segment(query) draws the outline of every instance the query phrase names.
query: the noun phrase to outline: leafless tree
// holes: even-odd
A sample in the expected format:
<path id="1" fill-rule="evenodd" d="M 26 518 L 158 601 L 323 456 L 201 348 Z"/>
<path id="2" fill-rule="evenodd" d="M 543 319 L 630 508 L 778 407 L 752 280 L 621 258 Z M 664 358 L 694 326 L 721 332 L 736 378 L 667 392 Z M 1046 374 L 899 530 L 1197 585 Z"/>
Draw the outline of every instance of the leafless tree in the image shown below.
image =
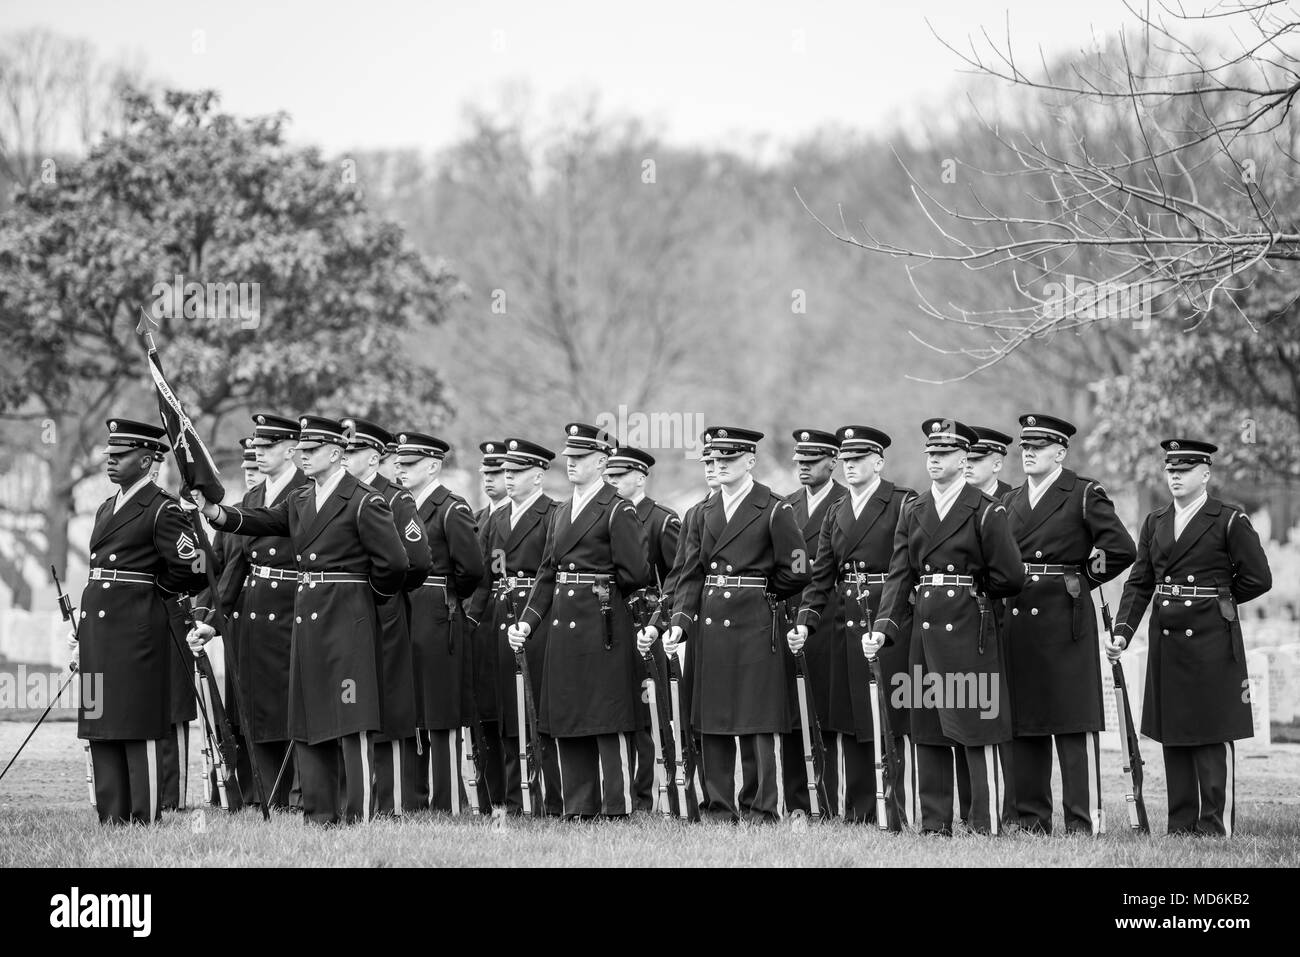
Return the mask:
<path id="1" fill-rule="evenodd" d="M 986 31 L 962 48 L 941 39 L 971 72 L 1034 93 L 1056 132 L 1026 121 L 1015 133 L 981 114 L 982 127 L 1005 161 L 1003 168 L 977 168 L 956 160 L 988 188 L 973 185 L 952 200 L 924 177 L 907 170 L 916 208 L 942 241 L 933 248 L 885 235 L 862 220 L 853 228 L 841 209 L 838 219 L 812 214 L 838 240 L 871 252 L 905 260 L 910 274 L 917 266 L 950 264 L 975 272 L 1011 273 L 1015 305 L 934 304 L 917 285 L 923 312 L 965 331 L 955 346 L 934 348 L 969 359 L 964 379 L 1040 341 L 1120 318 L 1143 319 L 1168 313 L 1203 314 L 1251 281 L 1252 270 L 1300 257 L 1300 233 L 1289 204 L 1295 185 L 1297 128 L 1290 106 L 1300 89 L 1299 23 L 1289 2 L 1223 2 L 1199 14 L 1161 3 L 1155 9 L 1128 7 L 1139 28 L 1063 65 L 1049 65 L 1041 53 L 1032 67 L 1016 55 L 1009 33 L 1000 42 Z M 1221 54 L 1191 34 L 1204 26 L 1230 27 L 1239 50 Z M 990 195 L 1007 197 L 1007 181 L 1017 184 L 1025 200 L 997 202 Z"/>

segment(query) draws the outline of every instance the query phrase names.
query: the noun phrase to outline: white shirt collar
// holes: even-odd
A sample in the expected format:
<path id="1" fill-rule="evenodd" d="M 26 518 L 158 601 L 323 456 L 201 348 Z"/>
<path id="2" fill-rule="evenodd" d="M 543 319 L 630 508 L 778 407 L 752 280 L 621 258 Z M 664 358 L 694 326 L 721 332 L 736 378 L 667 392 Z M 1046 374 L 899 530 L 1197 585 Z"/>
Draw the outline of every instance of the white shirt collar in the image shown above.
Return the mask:
<path id="1" fill-rule="evenodd" d="M 114 505 L 114 513 L 143 487 L 152 482 L 152 476 L 147 474 L 131 486 L 124 490 L 120 488 Z"/>
<path id="2" fill-rule="evenodd" d="M 588 491 L 584 492 L 580 492 L 577 488 L 574 489 L 571 512 L 571 521 L 574 521 L 583 509 L 597 494 L 605 484 L 601 479 L 592 484 Z"/>
<path id="3" fill-rule="evenodd" d="M 1175 511 L 1174 533 L 1176 540 L 1192 519 L 1206 503 L 1208 496 L 1208 490 L 1203 490 L 1198 497 L 1185 507 L 1181 507 L 1175 499 L 1174 505 Z"/>
<path id="4" fill-rule="evenodd" d="M 862 487 L 860 491 L 850 485 L 851 504 L 855 518 L 860 516 L 861 512 L 867 501 L 879 487 L 881 480 L 878 474 L 866 485 Z"/>
<path id="5" fill-rule="evenodd" d="M 510 506 L 512 501 L 508 496 L 504 496 L 500 499 L 495 501 L 489 500 L 488 506 L 490 515 L 503 508 Z"/>
<path id="6" fill-rule="evenodd" d="M 980 487 L 980 491 L 995 498 L 997 494 L 998 479 L 995 473 L 986 486 Z"/>
<path id="7" fill-rule="evenodd" d="M 341 467 L 336 470 L 333 476 L 326 481 L 323 485 L 319 484 L 315 485 L 315 503 L 318 513 L 329 496 L 338 486 L 343 476 L 346 472 L 346 468 Z"/>
<path id="8" fill-rule="evenodd" d="M 417 511 L 424 503 L 441 485 L 440 481 L 434 480 L 429 483 L 418 495 L 414 496 Z"/>
<path id="9" fill-rule="evenodd" d="M 1048 489 L 1056 482 L 1062 471 L 1063 466 L 1057 466 L 1055 470 L 1051 473 L 1040 483 L 1036 483 L 1032 477 L 1027 477 L 1027 490 L 1031 509 L 1035 507 Z"/>
<path id="10" fill-rule="evenodd" d="M 936 483 L 932 482 L 931 491 L 935 507 L 941 521 L 942 521 L 965 486 L 964 480 L 954 481 L 947 491 L 940 491 Z"/>
<path id="11" fill-rule="evenodd" d="M 513 529 L 520 517 L 538 500 L 543 493 L 544 489 L 539 486 L 521 503 L 515 503 L 513 500 L 507 499 L 510 503 L 511 508 L 510 515 L 510 524 Z"/>
<path id="12" fill-rule="evenodd" d="M 638 489 L 629 500 L 636 507 L 646 496 L 644 489 Z"/>
<path id="13" fill-rule="evenodd" d="M 279 479 L 272 479 L 270 475 L 265 476 L 264 483 L 265 488 L 263 501 L 268 506 L 278 499 L 295 474 L 296 469 L 291 466 L 284 469 Z"/>
<path id="14" fill-rule="evenodd" d="M 376 468 L 367 473 L 360 481 L 365 484 L 371 485 L 376 477 L 379 473 L 378 469 Z"/>
<path id="15" fill-rule="evenodd" d="M 729 493 L 726 485 L 720 486 L 725 518 L 729 521 L 740 504 L 753 488 L 754 482 L 751 474 L 747 474 L 741 482 L 734 493 Z"/>
<path id="16" fill-rule="evenodd" d="M 810 487 L 805 487 L 808 512 L 810 516 L 815 510 L 828 495 L 833 485 L 833 481 L 828 480 L 822 487 L 820 491 L 813 493 Z"/>

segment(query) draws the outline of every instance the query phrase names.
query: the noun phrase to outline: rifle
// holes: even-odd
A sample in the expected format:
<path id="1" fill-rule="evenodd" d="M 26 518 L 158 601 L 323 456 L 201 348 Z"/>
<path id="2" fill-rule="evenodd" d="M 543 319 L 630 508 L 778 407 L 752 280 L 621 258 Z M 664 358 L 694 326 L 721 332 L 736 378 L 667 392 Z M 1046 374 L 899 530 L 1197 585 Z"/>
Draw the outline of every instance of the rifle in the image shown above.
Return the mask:
<path id="1" fill-rule="evenodd" d="M 205 745 L 201 750 L 205 767 L 205 795 L 208 802 L 212 802 L 211 788 L 214 779 L 217 791 L 217 802 L 222 809 L 233 812 L 242 809 L 243 799 L 237 775 L 238 740 L 224 707 L 211 661 L 206 652 L 201 650 L 196 655 L 173 631 L 173 639 L 182 655 L 189 655 L 194 659 L 195 681 L 193 689 L 203 727 Z M 194 626 L 193 610 L 183 597 L 178 597 L 176 603 L 187 629 Z M 263 801 L 264 818 L 270 816 Z"/>
<path id="2" fill-rule="evenodd" d="M 78 664 L 75 658 L 68 665 L 69 673 L 44 711 L 0 773 L 0 781 L 13 765 L 55 705 L 60 700 L 70 684 L 78 675 Z M 54 565 L 50 565 L 50 569 L 57 594 L 58 602 L 63 621 L 72 625 L 73 635 L 77 637 L 77 625 L 74 608 L 69 597 L 64 593 Z M 97 804 L 94 786 L 93 764 L 90 753 L 90 745 L 88 739 L 83 745 L 87 771 L 86 776 L 91 806 L 97 808 Z"/>
<path id="3" fill-rule="evenodd" d="M 801 722 L 801 727 L 811 818 L 818 821 L 823 815 L 823 807 L 829 811 L 829 802 L 826 797 L 823 775 L 826 761 L 825 748 L 820 726 L 812 696 L 812 691 L 805 672 L 805 657 L 802 650 L 795 654 L 796 686 Z M 782 602 L 781 610 L 787 633 L 794 624 Z M 772 596 L 769 600 L 775 604 L 776 599 Z"/>
<path id="4" fill-rule="evenodd" d="M 1129 785 L 1125 795 L 1131 829 L 1143 834 L 1150 834 L 1150 828 L 1142 792 L 1143 776 L 1143 760 L 1140 754 L 1138 732 L 1133 722 L 1126 683 L 1121 662 L 1117 658 L 1111 660 L 1120 741 L 1123 753 L 1123 770 Z M 1104 625 L 1112 643 L 1114 638 L 1112 617 L 1107 602 L 1102 597 L 1101 608 Z"/>
<path id="5" fill-rule="evenodd" d="M 462 774 L 464 778 L 467 800 L 472 814 L 477 815 L 481 813 L 478 791 L 479 782 L 483 780 L 486 791 L 486 780 L 482 770 L 482 759 L 480 744 L 484 737 L 474 689 L 473 640 L 473 630 L 458 601 L 452 595 L 449 582 L 447 588 L 450 615 L 449 628 L 455 629 L 459 620 L 465 629 L 463 636 L 468 678 L 464 684 L 471 716 L 469 727 L 465 729 L 469 740 L 469 747 L 462 757 Z M 491 803 L 490 791 L 487 795 L 489 806 Z M 466 669 L 462 669 L 463 676 Z"/>
<path id="6" fill-rule="evenodd" d="M 679 817 L 691 821 L 698 821 L 700 816 L 698 800 L 690 784 L 695 775 L 696 757 L 693 738 L 682 713 L 680 695 L 681 670 L 677 655 L 666 655 L 676 753 L 679 757 L 675 764 L 674 785 L 677 797 Z"/>
<path id="7" fill-rule="evenodd" d="M 652 740 L 655 746 L 657 797 L 661 813 L 667 816 L 674 814 L 668 783 L 677 779 L 677 759 L 674 740 L 667 736 L 670 729 L 667 699 L 662 692 L 663 679 L 652 652 L 648 650 L 642 656 L 647 678 L 647 702 L 650 711 Z M 652 627 L 658 630 L 661 608 L 662 594 L 652 599 L 648 588 L 630 603 L 638 629 L 643 630 Z M 680 806 L 677 816 L 686 816 Z M 647 604 L 649 608 L 648 614 L 644 609 Z"/>
<path id="8" fill-rule="evenodd" d="M 522 809 L 525 815 L 544 816 L 544 783 L 540 766 L 542 753 L 535 705 L 525 648 L 514 652 L 516 667 L 516 703 Z M 511 589 L 507 587 L 503 593 L 510 625 L 518 621 Z"/>
<path id="9" fill-rule="evenodd" d="M 889 715 L 888 704 L 881 701 L 881 690 L 887 686 L 879 656 L 867 657 L 869 669 L 869 696 L 873 726 L 873 747 L 875 762 L 877 827 L 882 830 L 901 830 L 902 813 L 898 805 L 896 780 L 899 764 Z M 874 617 L 870 608 L 869 591 L 863 589 L 863 581 L 858 579 L 854 600 L 866 635 L 872 634 Z M 895 810 L 895 817 L 891 823 L 888 812 L 891 805 Z"/>

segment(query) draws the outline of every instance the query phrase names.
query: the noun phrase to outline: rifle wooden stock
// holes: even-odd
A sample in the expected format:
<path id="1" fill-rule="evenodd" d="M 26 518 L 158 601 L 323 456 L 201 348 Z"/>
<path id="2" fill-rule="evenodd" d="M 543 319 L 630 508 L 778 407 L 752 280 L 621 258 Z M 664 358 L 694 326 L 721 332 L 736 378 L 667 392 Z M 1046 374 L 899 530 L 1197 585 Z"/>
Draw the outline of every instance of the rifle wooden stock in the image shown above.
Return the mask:
<path id="1" fill-rule="evenodd" d="M 1142 761 L 1137 730 L 1134 726 L 1125 677 L 1119 659 L 1111 659 L 1119 736 L 1123 757 L 1123 770 L 1127 787 L 1125 797 L 1131 829 L 1142 834 L 1150 834 L 1150 828 L 1142 791 L 1143 781 Z M 1109 637 L 1114 642 L 1113 624 L 1108 603 L 1102 600 L 1101 607 L 1103 621 Z"/>

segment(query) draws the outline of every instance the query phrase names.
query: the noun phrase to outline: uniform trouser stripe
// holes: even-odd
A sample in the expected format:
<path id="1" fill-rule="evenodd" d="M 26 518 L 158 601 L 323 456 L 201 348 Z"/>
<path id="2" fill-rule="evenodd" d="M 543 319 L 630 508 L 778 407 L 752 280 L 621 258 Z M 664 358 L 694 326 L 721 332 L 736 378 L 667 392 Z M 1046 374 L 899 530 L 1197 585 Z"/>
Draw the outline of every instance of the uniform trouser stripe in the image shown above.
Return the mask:
<path id="1" fill-rule="evenodd" d="M 188 739 L 189 727 L 188 723 L 177 723 L 175 726 L 179 781 L 178 810 L 187 810 L 188 771 Z"/>
<path id="2" fill-rule="evenodd" d="M 362 801 L 362 822 L 369 823 L 371 816 L 371 804 L 372 800 L 371 789 L 370 740 L 367 731 L 359 731 Z"/>
<path id="3" fill-rule="evenodd" d="M 403 794 L 402 790 L 403 770 L 403 741 L 395 738 L 390 744 L 392 755 L 392 764 L 391 768 L 392 778 L 393 810 L 395 816 L 403 816 Z"/>
<path id="4" fill-rule="evenodd" d="M 915 829 L 917 820 L 916 800 L 917 796 L 917 766 L 916 753 L 910 735 L 903 735 L 903 744 L 907 765 L 905 769 L 904 786 L 904 796 L 906 821 L 907 827 Z"/>
<path id="5" fill-rule="evenodd" d="M 145 752 L 149 800 L 148 809 L 150 822 L 157 820 L 160 814 L 160 802 L 158 772 L 159 764 L 159 741 L 155 739 L 145 741 Z"/>
<path id="6" fill-rule="evenodd" d="M 560 790 L 561 794 L 561 811 L 562 815 L 567 816 L 569 812 L 565 800 L 565 792 L 563 774 L 564 763 L 561 752 L 561 738 L 555 738 L 554 743 L 556 750 Z M 524 775 L 526 775 L 526 770 L 521 763 L 520 773 L 522 781 Z"/>
<path id="7" fill-rule="evenodd" d="M 843 818 L 847 816 L 846 806 L 847 790 L 847 773 L 844 746 L 844 733 L 836 733 L 837 801 L 837 806 L 836 810 L 839 817 Z"/>
<path id="8" fill-rule="evenodd" d="M 457 815 L 461 813 L 461 805 L 460 798 L 461 786 L 458 755 L 459 747 L 459 729 L 451 729 L 446 732 L 447 740 L 449 782 L 451 813 Z"/>
<path id="9" fill-rule="evenodd" d="M 741 793 L 744 781 L 740 742 L 739 736 L 733 736 L 734 752 L 734 766 L 733 807 L 739 808 L 741 803 Z"/>
<path id="10" fill-rule="evenodd" d="M 631 813 L 633 808 L 631 763 L 629 759 L 629 734 L 618 734 L 620 766 L 623 788 L 624 813 Z"/>
<path id="11" fill-rule="evenodd" d="M 1104 834 L 1104 821 L 1101 803 L 1099 757 L 1099 732 L 1086 732 L 1085 737 L 1085 746 L 1087 758 L 1087 800 L 1093 836 Z"/>
<path id="12" fill-rule="evenodd" d="M 782 734 L 773 734 L 774 761 L 775 771 L 776 799 L 776 816 L 779 820 L 785 815 L 784 774 L 782 747 Z"/>
<path id="13" fill-rule="evenodd" d="M 990 827 L 990 834 L 994 836 L 998 835 L 998 829 L 1001 806 L 999 781 L 1000 769 L 998 746 L 994 745 L 985 745 L 983 749 L 987 787 L 987 798 Z"/>
<path id="14" fill-rule="evenodd" d="M 1235 743 L 1229 740 L 1225 745 L 1226 774 L 1225 787 L 1225 800 L 1223 816 L 1223 824 L 1226 837 L 1232 837 L 1235 821 Z"/>

